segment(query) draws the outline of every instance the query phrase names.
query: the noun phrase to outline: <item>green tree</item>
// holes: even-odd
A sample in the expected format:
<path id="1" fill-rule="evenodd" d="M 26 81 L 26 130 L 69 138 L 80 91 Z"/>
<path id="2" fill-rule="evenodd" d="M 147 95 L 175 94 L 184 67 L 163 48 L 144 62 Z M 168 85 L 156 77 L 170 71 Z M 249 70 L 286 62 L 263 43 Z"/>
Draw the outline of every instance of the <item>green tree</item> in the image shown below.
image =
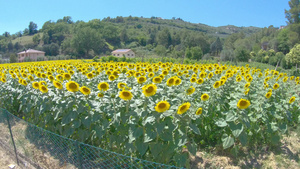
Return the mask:
<path id="1" fill-rule="evenodd" d="M 300 23 L 300 1 L 298 0 L 291 0 L 288 2 L 289 4 L 290 9 L 288 10 L 285 9 L 285 17 L 287 18 L 288 22 L 288 24 Z"/>
<path id="2" fill-rule="evenodd" d="M 199 47 L 192 47 L 190 50 L 192 55 L 192 59 L 199 60 L 202 58 L 203 54 L 202 49 Z"/>
<path id="3" fill-rule="evenodd" d="M 11 41 L 7 44 L 7 48 L 9 52 L 12 52 L 14 48 L 14 46 Z"/>
<path id="4" fill-rule="evenodd" d="M 72 47 L 77 51 L 79 55 L 83 55 L 86 57 L 88 57 L 90 51 L 93 50 L 94 52 L 98 51 L 105 46 L 105 41 L 100 33 L 93 29 L 88 27 L 83 27 L 85 28 L 79 28 L 81 29 L 77 30 L 73 37 L 72 42 Z"/>
<path id="5" fill-rule="evenodd" d="M 37 33 L 37 24 L 31 21 L 29 25 L 29 30 L 28 28 L 29 32 L 29 35 L 33 35 L 33 34 Z"/>
<path id="6" fill-rule="evenodd" d="M 288 34 L 288 30 L 286 29 L 282 29 L 284 30 L 281 30 L 277 37 L 278 43 L 278 51 L 283 52 L 285 54 L 289 52 L 289 48 L 288 39 L 289 41 Z"/>
<path id="7" fill-rule="evenodd" d="M 127 42 L 128 44 L 129 38 L 127 32 L 127 30 L 125 29 L 123 29 L 120 34 L 120 39 L 122 42 L 126 44 Z"/>
<path id="8" fill-rule="evenodd" d="M 164 47 L 166 46 L 161 45 L 157 45 L 154 50 L 157 55 L 161 56 L 165 56 L 167 51 L 168 50 Z"/>
<path id="9" fill-rule="evenodd" d="M 244 47 L 239 47 L 235 49 L 234 52 L 235 57 L 238 61 L 247 62 L 248 62 L 248 60 L 250 57 L 250 52 Z"/>
<path id="10" fill-rule="evenodd" d="M 297 68 L 299 63 L 300 65 L 300 44 L 295 45 L 293 48 L 292 48 L 288 54 L 286 54 L 286 60 L 290 63 L 294 65 L 296 65 Z"/>
<path id="11" fill-rule="evenodd" d="M 171 45 L 172 41 L 170 32 L 168 28 L 164 28 L 163 30 L 158 32 L 157 37 L 157 42 L 158 44 L 163 46 L 167 48 Z"/>
<path id="12" fill-rule="evenodd" d="M 190 49 L 188 48 L 186 48 L 185 53 L 185 57 L 189 59 L 193 58 L 192 57 L 192 54 Z"/>
<path id="13" fill-rule="evenodd" d="M 38 45 L 40 41 L 40 34 L 35 34 L 32 39 L 35 45 Z"/>
<path id="14" fill-rule="evenodd" d="M 222 44 L 219 37 L 217 37 L 216 41 L 215 41 L 211 44 L 210 49 L 211 54 L 215 55 L 213 56 L 218 56 L 222 50 L 223 48 L 222 49 Z"/>
<path id="15" fill-rule="evenodd" d="M 10 54 L 10 63 L 16 63 L 17 61 L 17 55 L 15 54 Z"/>

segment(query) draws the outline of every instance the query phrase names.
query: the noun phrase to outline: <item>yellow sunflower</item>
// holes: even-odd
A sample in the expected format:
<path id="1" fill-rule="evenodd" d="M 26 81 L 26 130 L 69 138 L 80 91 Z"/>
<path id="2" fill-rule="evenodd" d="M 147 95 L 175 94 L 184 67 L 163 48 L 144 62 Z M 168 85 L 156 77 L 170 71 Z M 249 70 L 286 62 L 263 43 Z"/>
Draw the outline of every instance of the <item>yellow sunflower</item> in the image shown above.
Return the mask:
<path id="1" fill-rule="evenodd" d="M 155 77 L 152 79 L 153 83 L 161 83 L 162 82 L 162 78 L 158 76 L 156 77 Z"/>
<path id="2" fill-rule="evenodd" d="M 181 83 L 181 79 L 177 77 L 178 78 L 175 78 L 174 86 L 175 85 L 180 85 Z"/>
<path id="3" fill-rule="evenodd" d="M 236 81 L 239 82 L 242 80 L 242 77 L 239 75 L 236 76 Z"/>
<path id="4" fill-rule="evenodd" d="M 281 86 L 279 84 L 275 83 L 273 86 L 274 91 L 275 90 L 279 88 Z"/>
<path id="5" fill-rule="evenodd" d="M 272 92 L 267 92 L 265 96 L 268 100 L 272 95 Z"/>
<path id="6" fill-rule="evenodd" d="M 196 77 L 192 77 L 190 80 L 191 83 L 195 83 L 197 81 Z"/>
<path id="7" fill-rule="evenodd" d="M 105 96 L 104 95 L 103 93 L 98 93 L 97 96 L 101 98 Z"/>
<path id="8" fill-rule="evenodd" d="M 70 80 L 71 79 L 71 75 L 69 73 L 65 73 L 63 74 L 62 74 L 65 80 Z"/>
<path id="9" fill-rule="evenodd" d="M 39 88 L 39 90 L 43 93 L 47 93 L 48 92 L 48 88 L 44 85 L 40 85 Z"/>
<path id="10" fill-rule="evenodd" d="M 240 109 L 245 109 L 249 107 L 250 105 L 250 101 L 245 99 L 240 99 L 237 104 L 237 107 Z"/>
<path id="11" fill-rule="evenodd" d="M 202 101 L 207 101 L 209 99 L 209 95 L 205 93 L 205 94 L 202 95 L 201 98 Z"/>
<path id="12" fill-rule="evenodd" d="M 201 115 L 202 113 L 202 108 L 198 108 L 198 109 L 195 114 L 197 115 Z"/>
<path id="13" fill-rule="evenodd" d="M 87 73 L 86 75 L 88 79 L 92 79 L 94 77 L 93 73 L 89 72 L 91 73 Z"/>
<path id="14" fill-rule="evenodd" d="M 32 85 L 33 88 L 35 89 L 39 89 L 39 83 L 37 82 L 33 82 Z"/>
<path id="15" fill-rule="evenodd" d="M 292 104 L 295 100 L 296 99 L 294 95 L 293 97 L 290 98 L 289 103 Z"/>
<path id="16" fill-rule="evenodd" d="M 141 77 L 137 77 L 137 82 L 140 84 L 144 83 L 145 81 L 146 83 L 147 78 L 144 76 L 139 76 Z"/>
<path id="17" fill-rule="evenodd" d="M 190 107 L 190 103 L 188 102 L 184 103 L 183 104 L 179 106 L 177 113 L 178 114 L 180 115 L 186 112 Z"/>
<path id="18" fill-rule="evenodd" d="M 156 94 L 157 86 L 154 84 L 149 84 L 144 86 L 143 85 L 142 89 L 145 96 L 148 97 L 152 96 Z"/>
<path id="19" fill-rule="evenodd" d="M 190 95 L 194 93 L 195 92 L 195 88 L 192 86 L 190 86 L 190 88 L 186 90 L 187 95 Z"/>
<path id="20" fill-rule="evenodd" d="M 46 87 L 47 83 L 44 81 L 40 81 L 39 83 L 40 87 L 41 85 L 45 85 Z"/>
<path id="21" fill-rule="evenodd" d="M 113 81 L 117 78 L 113 75 L 109 75 L 109 80 L 111 81 Z"/>
<path id="22" fill-rule="evenodd" d="M 168 110 L 169 110 L 170 106 L 170 104 L 166 101 L 161 101 L 157 103 L 155 107 L 155 110 L 160 113 L 162 113 Z"/>
<path id="23" fill-rule="evenodd" d="M 91 90 L 87 87 L 85 86 L 83 86 L 80 88 L 80 92 L 85 95 L 89 95 L 91 92 Z"/>
<path id="24" fill-rule="evenodd" d="M 74 81 L 68 81 L 70 82 L 66 83 L 66 87 L 68 91 L 73 92 L 77 92 L 79 89 L 79 84 Z"/>
<path id="25" fill-rule="evenodd" d="M 151 71 L 148 75 L 149 78 L 152 78 L 154 75 L 153 71 L 152 73 Z"/>
<path id="26" fill-rule="evenodd" d="M 52 81 L 55 79 L 54 76 L 50 75 L 49 74 L 48 78 L 51 82 Z"/>
<path id="27" fill-rule="evenodd" d="M 171 87 L 172 86 L 175 84 L 175 78 L 174 77 L 170 77 L 167 81 L 167 83 L 166 81 L 167 86 Z"/>
<path id="28" fill-rule="evenodd" d="M 244 88 L 248 88 L 250 85 L 249 81 L 248 83 L 245 84 Z"/>
<path id="29" fill-rule="evenodd" d="M 220 81 L 216 81 L 213 86 L 215 88 L 219 88 L 221 84 L 220 85 L 221 82 Z"/>
<path id="30" fill-rule="evenodd" d="M 62 75 L 60 74 L 59 73 L 56 77 L 57 80 L 59 81 L 63 81 L 64 79 Z"/>
<path id="31" fill-rule="evenodd" d="M 124 89 L 126 87 L 126 83 L 122 82 L 119 82 L 117 86 L 119 89 Z"/>
<path id="32" fill-rule="evenodd" d="M 100 82 L 98 85 L 98 89 L 101 91 L 107 91 L 109 88 L 109 84 L 106 82 Z"/>
<path id="33" fill-rule="evenodd" d="M 201 78 L 200 78 L 197 80 L 197 84 L 201 84 L 205 81 Z"/>
<path id="34" fill-rule="evenodd" d="M 63 89 L 63 85 L 58 81 L 54 80 L 53 83 L 54 86 L 58 89 Z"/>
<path id="35" fill-rule="evenodd" d="M 119 93 L 119 97 L 124 100 L 131 100 L 133 96 L 131 92 L 126 90 L 124 90 Z"/>

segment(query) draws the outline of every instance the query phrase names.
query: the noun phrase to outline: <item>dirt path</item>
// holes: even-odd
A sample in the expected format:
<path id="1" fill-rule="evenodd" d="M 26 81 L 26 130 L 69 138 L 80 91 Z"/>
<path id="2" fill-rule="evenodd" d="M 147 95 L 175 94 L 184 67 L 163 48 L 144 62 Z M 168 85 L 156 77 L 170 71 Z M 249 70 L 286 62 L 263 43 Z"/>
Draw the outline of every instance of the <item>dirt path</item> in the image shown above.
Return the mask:
<path id="1" fill-rule="evenodd" d="M 11 157 L 13 156 L 9 154 L 11 153 L 6 152 L 6 150 L 4 150 L 0 145 L 0 169 L 9 169 L 9 166 L 10 164 L 15 165 L 14 169 L 21 169 L 17 164 L 15 161 L 15 157 Z"/>

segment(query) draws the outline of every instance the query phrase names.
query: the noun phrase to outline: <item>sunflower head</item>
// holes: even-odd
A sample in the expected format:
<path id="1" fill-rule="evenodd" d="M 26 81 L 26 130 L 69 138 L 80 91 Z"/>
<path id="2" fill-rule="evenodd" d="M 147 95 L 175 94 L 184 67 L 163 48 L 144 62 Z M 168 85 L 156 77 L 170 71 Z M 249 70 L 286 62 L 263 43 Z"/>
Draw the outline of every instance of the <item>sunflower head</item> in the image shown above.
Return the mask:
<path id="1" fill-rule="evenodd" d="M 169 110 L 170 106 L 170 104 L 166 101 L 161 101 L 157 103 L 155 107 L 155 110 L 160 113 L 162 113 L 168 110 Z"/>
<path id="2" fill-rule="evenodd" d="M 201 78 L 200 78 L 197 80 L 197 84 L 201 84 L 205 81 Z"/>
<path id="3" fill-rule="evenodd" d="M 145 81 L 146 83 L 147 78 L 144 76 L 139 76 L 141 77 L 137 77 L 137 82 L 140 84 L 144 83 Z"/>
<path id="4" fill-rule="evenodd" d="M 124 100 L 131 100 L 133 96 L 131 92 L 126 90 L 124 90 L 119 93 L 119 97 Z"/>
<path id="5" fill-rule="evenodd" d="M 103 93 L 98 93 L 97 96 L 101 98 L 105 96 L 104 95 Z"/>
<path id="6" fill-rule="evenodd" d="M 109 80 L 111 81 L 113 81 L 117 78 L 113 75 L 109 75 Z"/>
<path id="7" fill-rule="evenodd" d="M 52 75 L 49 75 L 48 78 L 51 82 L 55 79 Z"/>
<path id="8" fill-rule="evenodd" d="M 109 84 L 106 82 L 100 82 L 98 85 L 98 89 L 101 91 L 107 91 L 109 88 Z"/>
<path id="9" fill-rule="evenodd" d="M 267 92 L 265 96 L 268 100 L 272 95 L 272 92 Z"/>
<path id="10" fill-rule="evenodd" d="M 89 95 L 91 92 L 91 90 L 87 87 L 85 86 L 83 86 L 80 88 L 80 92 L 85 95 Z"/>
<path id="11" fill-rule="evenodd" d="M 149 84 L 144 86 L 143 85 L 142 89 L 145 96 L 148 97 L 152 96 L 156 94 L 157 86 L 154 84 Z"/>
<path id="12" fill-rule="evenodd" d="M 181 114 L 180 115 L 186 112 L 190 107 L 190 103 L 188 102 L 184 103 L 183 104 L 179 106 L 177 113 L 177 114 Z"/>
<path id="13" fill-rule="evenodd" d="M 209 95 L 205 93 L 206 94 L 202 94 L 201 99 L 203 101 L 207 101 L 209 99 Z"/>
<path id="14" fill-rule="evenodd" d="M 197 81 L 196 77 L 192 77 L 190 80 L 191 83 L 195 83 Z"/>
<path id="15" fill-rule="evenodd" d="M 35 89 L 39 89 L 39 83 L 37 82 L 33 82 L 32 85 L 33 88 Z"/>
<path id="16" fill-rule="evenodd" d="M 153 83 L 161 83 L 162 82 L 162 78 L 158 76 L 156 77 L 155 77 L 152 79 Z"/>
<path id="17" fill-rule="evenodd" d="M 292 96 L 289 101 L 289 104 L 292 104 L 295 100 L 296 99 L 295 96 Z"/>
<path id="18" fill-rule="evenodd" d="M 193 86 L 189 86 L 191 87 L 186 90 L 187 95 L 190 95 L 194 93 L 195 92 L 195 88 Z"/>
<path id="19" fill-rule="evenodd" d="M 66 83 L 66 87 L 68 91 L 73 92 L 77 92 L 79 89 L 79 84 L 74 81 L 68 81 L 70 82 Z"/>
<path id="20" fill-rule="evenodd" d="M 174 86 L 175 85 L 180 85 L 182 80 L 181 79 L 177 77 L 178 78 L 175 78 Z"/>
<path id="21" fill-rule="evenodd" d="M 63 75 L 60 74 L 56 76 L 56 79 L 59 81 L 63 81 L 64 80 Z"/>
<path id="22" fill-rule="evenodd" d="M 198 109 L 195 114 L 197 115 L 201 115 L 202 113 L 202 108 L 198 108 Z"/>
<path id="23" fill-rule="evenodd" d="M 249 81 L 248 83 L 245 84 L 244 88 L 248 88 L 250 85 Z"/>
<path id="24" fill-rule="evenodd" d="M 220 87 L 221 83 L 220 85 L 221 82 L 220 81 L 216 81 L 213 86 L 215 89 Z"/>
<path id="25" fill-rule="evenodd" d="M 39 90 L 43 93 L 47 93 L 48 92 L 48 88 L 44 85 L 40 85 L 39 88 Z"/>
<path id="26" fill-rule="evenodd" d="M 152 73 L 151 71 L 148 75 L 149 78 L 152 78 L 154 75 L 153 71 Z"/>
<path id="27" fill-rule="evenodd" d="M 250 105 L 250 101 L 245 99 L 240 99 L 237 104 L 237 107 L 240 109 L 245 109 L 249 107 Z"/>
<path id="28" fill-rule="evenodd" d="M 275 90 L 279 88 L 281 86 L 277 83 L 276 82 L 273 86 L 274 91 Z"/>
<path id="29" fill-rule="evenodd" d="M 54 86 L 58 89 L 63 89 L 63 85 L 58 81 L 54 80 L 53 83 Z"/>
<path id="30" fill-rule="evenodd" d="M 175 84 L 175 78 L 174 77 L 170 77 L 167 81 L 167 83 L 166 81 L 167 86 L 171 87 L 172 86 Z"/>
<path id="31" fill-rule="evenodd" d="M 126 87 L 126 83 L 122 82 L 119 82 L 117 86 L 119 89 L 124 89 Z"/>

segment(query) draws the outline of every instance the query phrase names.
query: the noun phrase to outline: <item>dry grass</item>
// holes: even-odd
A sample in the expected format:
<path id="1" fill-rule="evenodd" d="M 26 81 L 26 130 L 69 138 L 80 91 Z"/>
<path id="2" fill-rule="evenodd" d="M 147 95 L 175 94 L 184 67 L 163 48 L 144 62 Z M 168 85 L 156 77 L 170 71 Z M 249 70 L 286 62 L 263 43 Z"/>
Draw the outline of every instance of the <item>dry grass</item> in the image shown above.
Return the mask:
<path id="1" fill-rule="evenodd" d="M 296 169 L 300 168 L 300 127 L 295 131 L 291 131 L 290 136 L 284 136 L 281 142 L 281 146 L 271 149 L 267 147 L 259 149 L 254 150 L 250 148 L 246 149 L 240 149 L 238 157 L 235 157 L 230 154 L 221 155 L 220 151 L 215 151 L 209 152 L 205 151 L 197 152 L 196 156 L 191 156 L 191 168 L 224 168 L 222 169 L 229 168 L 233 169 L 250 168 L 264 168 L 285 169 L 289 168 Z"/>

